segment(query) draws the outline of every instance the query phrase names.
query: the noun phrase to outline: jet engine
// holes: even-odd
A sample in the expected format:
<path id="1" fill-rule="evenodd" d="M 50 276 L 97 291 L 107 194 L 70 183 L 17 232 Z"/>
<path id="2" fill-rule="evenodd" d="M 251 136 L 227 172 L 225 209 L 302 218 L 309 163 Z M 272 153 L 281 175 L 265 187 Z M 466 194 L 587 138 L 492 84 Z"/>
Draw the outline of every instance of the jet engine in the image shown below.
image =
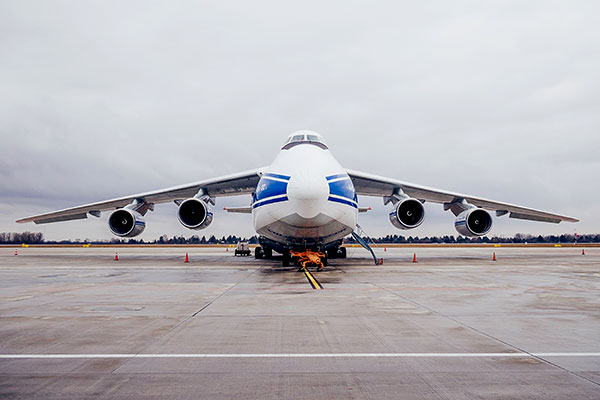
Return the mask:
<path id="1" fill-rule="evenodd" d="M 425 211 L 422 203 L 418 200 L 413 198 L 405 197 L 397 202 L 393 211 L 389 215 L 390 221 L 396 228 L 405 230 L 415 228 L 422 224 L 425 215 Z"/>
<path id="2" fill-rule="evenodd" d="M 473 237 L 476 236 L 484 236 L 489 232 L 492 226 L 492 217 L 488 212 L 480 208 L 476 208 L 474 207 L 461 212 L 457 217 L 455 221 L 455 228 L 461 235 Z"/>
<path id="3" fill-rule="evenodd" d="M 109 228 L 114 235 L 122 237 L 133 237 L 137 236 L 143 232 L 145 228 L 145 222 L 143 216 L 136 211 L 125 208 L 121 208 L 113 212 L 108 219 Z"/>
<path id="4" fill-rule="evenodd" d="M 214 215 L 209 211 L 206 203 L 200 199 L 195 197 L 184 200 L 179 206 L 178 213 L 178 219 L 182 225 L 189 229 L 199 230 L 208 227 L 211 223 Z"/>

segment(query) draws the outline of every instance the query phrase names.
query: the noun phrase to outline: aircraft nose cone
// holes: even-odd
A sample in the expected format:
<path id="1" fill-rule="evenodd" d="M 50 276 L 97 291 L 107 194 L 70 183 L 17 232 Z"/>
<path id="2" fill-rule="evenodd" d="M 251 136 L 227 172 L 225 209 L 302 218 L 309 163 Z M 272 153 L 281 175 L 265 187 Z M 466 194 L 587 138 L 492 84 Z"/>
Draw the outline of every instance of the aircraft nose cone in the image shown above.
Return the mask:
<path id="1" fill-rule="evenodd" d="M 324 176 L 305 173 L 304 174 L 294 175 L 290 180 L 287 191 L 289 199 L 295 210 L 301 217 L 308 218 L 313 218 L 323 211 L 329 194 L 329 188 Z"/>

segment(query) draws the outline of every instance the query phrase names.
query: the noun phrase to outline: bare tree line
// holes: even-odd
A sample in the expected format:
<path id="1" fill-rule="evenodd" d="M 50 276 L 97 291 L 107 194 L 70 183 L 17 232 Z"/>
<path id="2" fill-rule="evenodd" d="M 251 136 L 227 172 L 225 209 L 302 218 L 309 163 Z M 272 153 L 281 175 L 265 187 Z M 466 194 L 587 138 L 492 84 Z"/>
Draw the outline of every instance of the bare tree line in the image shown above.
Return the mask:
<path id="1" fill-rule="evenodd" d="M 127 239 L 114 238 L 109 240 L 79 240 L 45 241 L 41 232 L 12 232 L 0 233 L 0 244 L 75 244 L 84 243 L 107 244 L 235 244 L 241 241 L 247 241 L 253 244 L 258 243 L 258 238 L 254 236 L 247 238 L 230 235 L 219 238 L 212 235 L 210 237 L 194 235 L 188 238 L 181 236 L 175 236 L 169 239 L 166 234 L 155 240 Z M 578 235 L 570 234 L 537 236 L 526 234 L 517 234 L 512 237 L 502 237 L 498 236 L 469 238 L 461 236 L 434 236 L 428 237 L 393 235 L 369 239 L 376 243 L 463 243 L 592 243 L 600 243 L 600 234 L 588 234 Z M 344 239 L 344 243 L 356 243 L 352 237 Z"/>
<path id="2" fill-rule="evenodd" d="M 45 242 L 44 241 L 42 232 L 31 232 L 28 231 L 20 233 L 14 232 L 4 233 L 0 233 L 0 243 L 5 244 L 19 244 L 23 243 L 30 244 L 36 244 Z"/>

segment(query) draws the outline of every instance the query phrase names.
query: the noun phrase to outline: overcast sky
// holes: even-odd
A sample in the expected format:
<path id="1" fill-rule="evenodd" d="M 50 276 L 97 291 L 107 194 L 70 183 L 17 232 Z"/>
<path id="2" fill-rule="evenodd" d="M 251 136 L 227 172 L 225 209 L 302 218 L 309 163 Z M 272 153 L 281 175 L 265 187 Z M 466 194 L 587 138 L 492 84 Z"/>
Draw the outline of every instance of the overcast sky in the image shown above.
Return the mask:
<path id="1" fill-rule="evenodd" d="M 597 176 L 600 171 L 600 3 L 593 1 L 410 2 L 238 1 L 191 2 L 107 1 L 4 1 L 0 3 L 0 231 L 42 231 L 47 239 L 86 238 L 111 238 L 105 218 L 41 225 L 13 223 L 20 217 L 128 194 L 181 184 L 270 164 L 288 134 L 304 128 L 322 133 L 335 156 L 344 166 L 411 182 L 575 216 L 583 222 L 550 224 L 496 218 L 492 234 L 600 232 L 600 187 Z M 204 231 L 188 231 L 177 222 L 175 204 L 160 205 L 148 216 L 144 240 L 162 235 L 254 234 L 251 216 L 222 213 L 223 205 L 247 205 L 250 198 L 218 199 L 214 223 Z M 359 219 L 368 234 L 454 235 L 453 214 L 443 212 L 440 205 L 428 204 L 425 224 L 413 231 L 399 231 L 390 224 L 380 198 L 360 198 L 360 204 L 376 208 Z"/>

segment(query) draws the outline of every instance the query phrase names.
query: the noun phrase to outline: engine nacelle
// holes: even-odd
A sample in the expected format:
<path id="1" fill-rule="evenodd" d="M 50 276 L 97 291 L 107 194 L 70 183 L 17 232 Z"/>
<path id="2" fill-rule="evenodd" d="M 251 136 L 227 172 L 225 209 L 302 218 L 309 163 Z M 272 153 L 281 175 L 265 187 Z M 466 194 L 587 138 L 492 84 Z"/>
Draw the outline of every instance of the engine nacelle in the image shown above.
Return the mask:
<path id="1" fill-rule="evenodd" d="M 395 208 L 389 215 L 390 221 L 396 228 L 405 230 L 415 228 L 422 224 L 425 214 L 425 210 L 422 203 L 417 199 L 405 197 L 407 198 L 402 199 L 396 203 Z"/>
<path id="2" fill-rule="evenodd" d="M 138 212 L 125 208 L 121 208 L 113 212 L 108 219 L 109 228 L 114 235 L 121 237 L 133 237 L 137 236 L 143 232 L 145 228 L 145 222 L 143 216 Z"/>
<path id="3" fill-rule="evenodd" d="M 455 228 L 459 234 L 472 237 L 486 235 L 490 230 L 492 226 L 492 217 L 488 212 L 480 208 L 471 208 L 460 213 L 455 220 Z"/>
<path id="4" fill-rule="evenodd" d="M 214 215 L 209 211 L 205 202 L 195 197 L 184 200 L 180 205 L 177 213 L 179 221 L 182 225 L 189 229 L 199 230 L 208 227 L 211 223 Z"/>

